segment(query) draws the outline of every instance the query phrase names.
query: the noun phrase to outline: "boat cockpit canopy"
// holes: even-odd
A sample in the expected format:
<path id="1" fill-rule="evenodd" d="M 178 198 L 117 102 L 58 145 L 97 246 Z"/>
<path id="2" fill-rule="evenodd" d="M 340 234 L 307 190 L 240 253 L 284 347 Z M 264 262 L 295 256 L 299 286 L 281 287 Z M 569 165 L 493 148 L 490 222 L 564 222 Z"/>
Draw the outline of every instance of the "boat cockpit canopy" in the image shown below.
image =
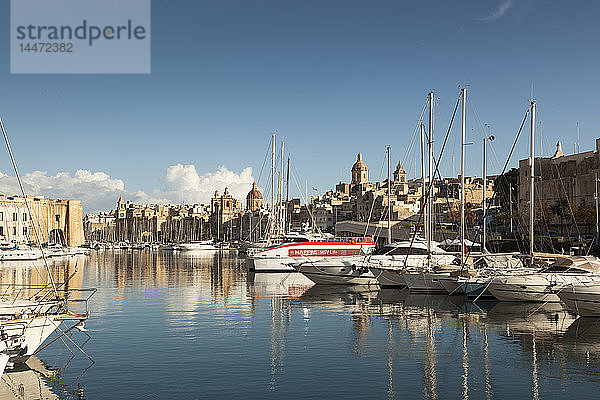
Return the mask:
<path id="1" fill-rule="evenodd" d="M 600 259 L 592 256 L 574 256 L 561 259 L 554 262 L 545 269 L 544 272 L 555 273 L 567 272 L 576 273 L 595 273 L 600 272 Z"/>

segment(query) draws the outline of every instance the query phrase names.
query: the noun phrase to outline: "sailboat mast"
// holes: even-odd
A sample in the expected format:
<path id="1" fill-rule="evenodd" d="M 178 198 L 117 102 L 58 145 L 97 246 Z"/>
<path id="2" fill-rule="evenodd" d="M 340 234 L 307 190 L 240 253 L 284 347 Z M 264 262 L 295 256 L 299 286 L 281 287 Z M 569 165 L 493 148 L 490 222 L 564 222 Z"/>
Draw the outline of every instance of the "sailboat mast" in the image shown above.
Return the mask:
<path id="1" fill-rule="evenodd" d="M 284 216 L 285 224 L 285 233 L 287 233 L 288 229 L 289 222 L 288 221 L 288 213 L 289 193 L 289 185 L 290 165 L 290 159 L 288 156 L 287 160 L 287 164 L 286 185 L 286 193 L 285 212 Z"/>
<path id="2" fill-rule="evenodd" d="M 388 229 L 387 236 L 388 243 L 389 245 L 392 241 L 391 236 L 391 191 L 390 168 L 390 152 L 391 146 L 387 144 L 387 169 L 388 191 Z"/>
<path id="3" fill-rule="evenodd" d="M 467 88 L 463 88 L 461 94 L 462 100 L 461 115 L 462 113 L 461 140 L 461 177 L 460 181 L 461 189 L 461 217 L 460 234 L 461 256 L 461 265 L 464 266 L 465 262 L 465 187 L 465 156 L 466 134 L 466 104 Z"/>
<path id="4" fill-rule="evenodd" d="M 421 162 L 422 180 L 422 205 L 424 220 L 423 229 L 426 242 L 429 240 L 428 227 L 428 221 L 425 200 L 426 202 L 426 178 L 425 155 L 425 150 L 424 125 L 422 122 L 420 125 L 421 147 Z"/>
<path id="5" fill-rule="evenodd" d="M 428 208 L 429 235 L 427 244 L 428 258 L 428 266 L 431 267 L 431 241 L 433 233 L 433 205 L 434 183 L 433 185 L 434 177 L 433 165 L 434 151 L 434 93 L 430 91 L 429 96 L 429 185 Z"/>
<path id="6" fill-rule="evenodd" d="M 488 140 L 494 140 L 490 134 L 490 128 L 488 124 L 488 135 L 483 140 L 483 167 L 482 171 L 483 181 L 483 189 L 482 212 L 482 243 L 481 248 L 483 252 L 486 252 L 486 231 L 487 201 L 487 195 L 486 191 L 487 183 L 486 160 L 487 146 L 486 144 Z"/>
<path id="7" fill-rule="evenodd" d="M 284 173 L 283 175 L 284 169 L 284 141 L 282 140 L 281 144 L 280 167 L 280 182 L 279 205 L 279 223 L 280 227 L 279 230 L 283 235 L 284 229 L 284 224 L 283 209 L 282 205 L 283 201 L 283 185 Z"/>
<path id="8" fill-rule="evenodd" d="M 534 249 L 534 191 L 535 169 L 534 160 L 535 162 L 535 153 L 534 149 L 535 137 L 535 129 L 536 107 L 536 102 L 532 100 L 531 105 L 531 127 L 530 150 L 530 233 L 530 264 L 533 265 Z"/>
<path id="9" fill-rule="evenodd" d="M 271 172 L 271 228 L 271 236 L 274 232 L 275 227 L 274 224 L 275 220 L 274 216 L 275 208 L 275 191 L 274 193 L 275 187 L 275 143 L 276 137 L 275 133 L 272 133 L 272 149 Z"/>

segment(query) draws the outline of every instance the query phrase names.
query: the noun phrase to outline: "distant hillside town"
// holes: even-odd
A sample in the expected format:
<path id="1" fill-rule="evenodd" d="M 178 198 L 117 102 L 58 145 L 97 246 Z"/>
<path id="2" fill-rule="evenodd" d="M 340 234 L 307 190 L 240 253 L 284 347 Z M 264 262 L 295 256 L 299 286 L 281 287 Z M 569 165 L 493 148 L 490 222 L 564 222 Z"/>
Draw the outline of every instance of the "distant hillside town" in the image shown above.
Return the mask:
<path id="1" fill-rule="evenodd" d="M 216 190 L 209 204 L 146 205 L 127 202 L 121 197 L 111 212 L 86 215 L 83 222 L 86 240 L 102 241 L 153 242 L 172 242 L 211 239 L 219 241 L 243 240 L 258 241 L 270 231 L 269 220 L 270 206 L 264 199 L 255 182 L 247 195 L 245 204 L 234 198 L 225 187 L 222 193 Z M 369 168 L 360 152 L 350 172 L 350 183 L 339 182 L 333 190 L 311 196 L 307 204 L 299 198 L 285 200 L 280 196 L 275 198 L 276 210 L 282 210 L 285 229 L 294 231 L 305 229 L 335 234 L 342 237 L 367 235 L 373 237 L 386 236 L 381 232 L 387 225 L 388 190 L 389 186 L 393 239 L 405 239 L 419 220 L 423 192 L 421 178 L 408 180 L 401 164 L 396 165 L 390 180 L 375 182 L 369 181 Z M 595 232 L 596 214 L 595 210 L 596 192 L 594 183 L 600 170 L 600 138 L 595 150 L 565 156 L 559 142 L 554 156 L 536 158 L 536 169 L 540 175 L 536 182 L 536 231 L 541 234 L 554 233 L 564 235 L 584 234 L 589 235 Z M 487 176 L 485 192 L 482 177 L 465 177 L 465 201 L 467 205 L 467 224 L 471 235 L 475 235 L 482 223 L 484 191 L 489 212 L 485 222 L 492 237 L 510 233 L 516 235 L 528 219 L 529 194 L 528 159 L 519 161 L 519 168 L 506 173 L 503 180 L 496 176 Z M 454 221 L 459 213 L 460 197 L 460 176 L 435 180 L 434 203 L 436 219 L 436 240 L 456 236 Z"/>

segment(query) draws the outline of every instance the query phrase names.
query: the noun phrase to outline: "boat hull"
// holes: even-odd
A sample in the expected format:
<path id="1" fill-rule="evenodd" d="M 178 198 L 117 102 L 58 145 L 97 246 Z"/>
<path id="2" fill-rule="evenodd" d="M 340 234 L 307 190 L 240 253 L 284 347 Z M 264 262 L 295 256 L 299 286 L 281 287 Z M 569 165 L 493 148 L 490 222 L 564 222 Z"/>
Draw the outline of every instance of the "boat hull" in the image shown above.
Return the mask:
<path id="1" fill-rule="evenodd" d="M 490 281 L 485 279 L 469 279 L 459 283 L 460 287 L 463 292 L 468 298 L 489 297 L 495 297 L 488 291 L 488 285 Z"/>
<path id="2" fill-rule="evenodd" d="M 251 259 L 250 268 L 257 272 L 293 272 L 296 270 L 290 265 L 298 261 L 290 257 L 256 257 Z"/>
<path id="3" fill-rule="evenodd" d="M 323 265 L 319 263 L 304 263 L 299 265 L 296 269 L 316 284 L 337 285 L 378 285 L 378 281 L 370 270 L 366 268 L 353 268 L 345 264 L 331 265 Z"/>
<path id="4" fill-rule="evenodd" d="M 439 282 L 444 288 L 449 295 L 463 295 L 465 294 L 457 279 L 457 278 L 449 276 L 446 278 L 440 278 Z"/>
<path id="5" fill-rule="evenodd" d="M 547 285 L 519 284 L 502 283 L 492 282 L 488 288 L 489 291 L 494 297 L 500 301 L 507 301 L 512 302 L 516 301 L 527 302 L 559 302 L 560 300 L 558 296 L 549 290 Z"/>
<path id="6" fill-rule="evenodd" d="M 397 270 L 391 269 L 378 268 L 370 267 L 373 274 L 377 280 L 380 286 L 385 287 L 406 287 L 406 283 L 404 277 L 402 268 Z"/>
<path id="7" fill-rule="evenodd" d="M 565 285 L 579 282 L 589 280 L 589 278 L 580 274 L 550 274 L 538 273 L 536 274 L 530 274 L 496 277 L 491 282 L 488 289 L 492 295 L 501 301 L 549 302 L 561 302 L 557 294 Z"/>
<path id="8" fill-rule="evenodd" d="M 600 317 L 600 284 L 591 285 L 568 285 L 558 292 L 558 296 L 568 309 L 583 317 Z"/>
<path id="9" fill-rule="evenodd" d="M 54 316 L 41 316 L 28 319 L 18 320 L 12 320 L 5 326 L 5 332 L 10 336 L 17 336 L 22 334 L 23 339 L 22 346 L 22 351 L 16 354 L 11 354 L 9 361 L 13 363 L 22 363 L 26 361 L 57 328 L 61 324 L 60 316 L 56 315 Z"/>
<path id="10" fill-rule="evenodd" d="M 411 292 L 434 293 L 447 294 L 448 292 L 441 282 L 441 280 L 449 277 L 449 274 L 409 272 L 405 272 L 404 278 L 408 287 Z"/>
<path id="11" fill-rule="evenodd" d="M 187 243 L 183 243 L 178 245 L 177 244 L 177 249 L 183 251 L 214 251 L 212 252 L 219 251 L 217 247 L 211 244 L 207 244 Z"/>

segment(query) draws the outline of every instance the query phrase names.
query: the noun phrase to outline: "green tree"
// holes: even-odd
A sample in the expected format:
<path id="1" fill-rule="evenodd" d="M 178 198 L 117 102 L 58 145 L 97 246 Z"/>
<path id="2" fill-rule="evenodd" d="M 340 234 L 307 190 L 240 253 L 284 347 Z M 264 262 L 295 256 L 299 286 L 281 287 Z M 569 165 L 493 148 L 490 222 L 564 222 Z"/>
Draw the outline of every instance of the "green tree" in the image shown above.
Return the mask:
<path id="1" fill-rule="evenodd" d="M 566 198 L 562 198 L 554 202 L 552 206 L 552 210 L 560 219 L 560 233 L 562 237 L 564 234 L 563 232 L 564 220 L 570 213 L 570 207 L 568 202 Z"/>
<path id="2" fill-rule="evenodd" d="M 595 223 L 596 217 L 595 208 L 592 204 L 588 204 L 584 199 L 579 205 L 575 213 L 577 224 L 583 224 L 587 226 L 589 231 L 589 227 Z"/>
<path id="3" fill-rule="evenodd" d="M 518 212 L 516 204 L 518 204 L 519 192 L 519 169 L 513 168 L 504 174 L 497 177 L 494 182 L 495 198 L 498 205 L 500 205 L 502 211 L 496 214 L 495 219 L 496 223 L 503 224 L 506 228 L 510 223 L 510 218 L 515 216 L 510 216 L 510 211 L 511 207 L 510 202 L 512 198 L 513 214 Z"/>

